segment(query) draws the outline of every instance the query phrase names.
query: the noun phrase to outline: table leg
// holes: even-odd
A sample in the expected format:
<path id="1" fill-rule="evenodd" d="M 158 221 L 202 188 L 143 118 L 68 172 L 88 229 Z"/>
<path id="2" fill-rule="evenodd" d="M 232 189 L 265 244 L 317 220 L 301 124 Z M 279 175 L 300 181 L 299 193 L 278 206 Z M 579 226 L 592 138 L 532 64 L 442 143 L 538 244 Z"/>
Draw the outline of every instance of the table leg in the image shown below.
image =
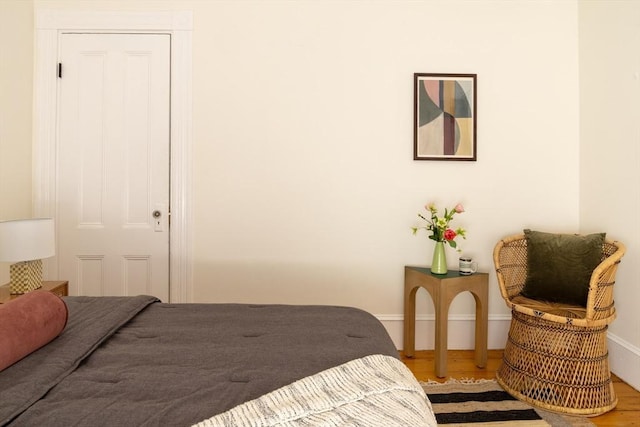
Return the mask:
<path id="1" fill-rule="evenodd" d="M 403 352 L 406 357 L 414 357 L 415 351 L 415 308 L 416 288 L 405 287 L 404 306 L 403 333 Z"/>
<path id="2" fill-rule="evenodd" d="M 482 368 L 486 367 L 487 359 L 488 324 L 488 287 L 484 286 L 480 291 L 479 294 L 473 294 L 476 301 L 475 341 L 475 360 L 476 366 Z"/>
<path id="3" fill-rule="evenodd" d="M 438 296 L 433 299 L 435 304 L 435 372 L 437 377 L 446 377 L 447 373 L 448 320 L 448 305 L 446 301 L 446 292 L 438 292 Z"/>

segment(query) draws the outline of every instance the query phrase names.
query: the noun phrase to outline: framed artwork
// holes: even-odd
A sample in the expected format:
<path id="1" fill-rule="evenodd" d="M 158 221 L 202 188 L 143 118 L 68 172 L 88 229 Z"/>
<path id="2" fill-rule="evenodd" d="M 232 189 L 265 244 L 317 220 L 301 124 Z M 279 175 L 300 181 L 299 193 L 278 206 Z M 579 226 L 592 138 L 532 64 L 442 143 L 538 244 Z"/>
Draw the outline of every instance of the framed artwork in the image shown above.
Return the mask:
<path id="1" fill-rule="evenodd" d="M 477 157 L 476 124 L 476 74 L 446 74 L 414 73 L 414 160 L 449 160 L 476 161 Z"/>

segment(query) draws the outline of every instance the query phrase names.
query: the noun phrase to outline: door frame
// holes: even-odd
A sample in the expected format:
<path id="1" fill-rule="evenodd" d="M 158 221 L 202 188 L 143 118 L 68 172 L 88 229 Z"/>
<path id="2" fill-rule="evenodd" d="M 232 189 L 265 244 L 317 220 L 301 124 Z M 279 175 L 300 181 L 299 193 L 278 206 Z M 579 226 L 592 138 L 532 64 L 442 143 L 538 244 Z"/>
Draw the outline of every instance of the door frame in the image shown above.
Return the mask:
<path id="1" fill-rule="evenodd" d="M 36 9 L 35 14 L 34 90 L 32 164 L 32 188 L 33 212 L 35 216 L 55 217 L 57 208 L 57 114 L 58 102 L 56 65 L 58 61 L 59 34 L 65 32 L 156 33 L 169 34 L 171 38 L 170 115 L 170 192 L 171 216 L 169 256 L 169 302 L 191 302 L 193 293 L 192 276 L 191 166 L 192 162 L 192 11 L 142 12 L 109 12 Z M 44 261 L 45 275 L 50 278 L 58 278 L 57 258 L 52 258 Z"/>

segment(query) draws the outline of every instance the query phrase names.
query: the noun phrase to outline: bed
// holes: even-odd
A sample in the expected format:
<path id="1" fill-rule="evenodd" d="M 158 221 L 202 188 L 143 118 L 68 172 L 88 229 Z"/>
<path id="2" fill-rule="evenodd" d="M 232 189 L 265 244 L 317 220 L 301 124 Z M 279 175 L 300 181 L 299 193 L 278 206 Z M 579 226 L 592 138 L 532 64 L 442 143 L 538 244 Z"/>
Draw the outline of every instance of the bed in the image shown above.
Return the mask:
<path id="1" fill-rule="evenodd" d="M 380 322 L 370 314 L 355 308 L 324 306 L 227 304 L 166 304 L 148 296 L 132 297 L 64 297 L 68 318 L 65 329 L 57 338 L 0 372 L 0 426 L 174 426 L 305 425 L 419 426 L 435 425 L 429 403 L 418 383 L 399 360 L 396 348 Z"/>

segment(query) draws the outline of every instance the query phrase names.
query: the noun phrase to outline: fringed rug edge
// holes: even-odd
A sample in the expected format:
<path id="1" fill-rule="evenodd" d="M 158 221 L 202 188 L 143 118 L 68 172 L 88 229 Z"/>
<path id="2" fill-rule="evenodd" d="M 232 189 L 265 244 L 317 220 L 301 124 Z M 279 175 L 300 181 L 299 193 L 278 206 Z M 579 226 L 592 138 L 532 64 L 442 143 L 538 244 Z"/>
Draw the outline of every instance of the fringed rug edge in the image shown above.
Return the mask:
<path id="1" fill-rule="evenodd" d="M 466 385 L 469 384 L 481 384 L 492 383 L 497 384 L 497 381 L 494 379 L 482 379 L 466 378 L 464 377 L 459 379 L 454 378 L 450 378 L 443 382 L 435 380 L 429 379 L 425 381 L 419 381 L 421 386 L 435 386 L 439 385 L 460 384 Z"/>

